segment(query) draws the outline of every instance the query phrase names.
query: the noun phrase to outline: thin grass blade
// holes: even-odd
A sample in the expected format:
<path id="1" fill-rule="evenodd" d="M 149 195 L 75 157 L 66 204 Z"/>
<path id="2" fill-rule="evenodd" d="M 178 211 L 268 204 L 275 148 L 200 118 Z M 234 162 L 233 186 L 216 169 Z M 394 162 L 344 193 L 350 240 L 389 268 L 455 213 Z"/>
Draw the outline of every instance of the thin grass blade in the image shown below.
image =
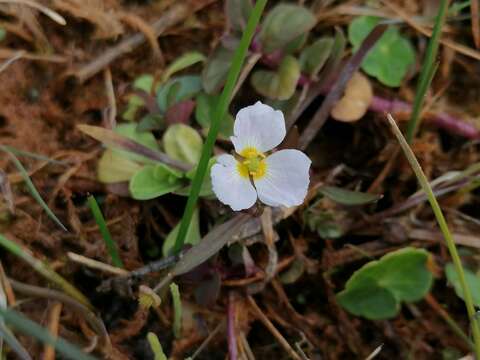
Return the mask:
<path id="1" fill-rule="evenodd" d="M 88 196 L 88 203 L 97 224 L 99 228 L 101 234 L 113 263 L 117 267 L 124 268 L 124 265 L 121 259 L 119 254 L 117 245 L 112 238 L 100 208 L 94 196 Z"/>
<path id="2" fill-rule="evenodd" d="M 15 327 L 19 331 L 35 338 L 46 344 L 53 346 L 59 353 L 61 353 L 70 359 L 79 360 L 96 360 L 93 356 L 85 353 L 75 346 L 60 338 L 56 338 L 44 328 L 17 312 L 13 310 L 0 308 L 0 315 L 4 320 L 7 325 Z"/>
<path id="3" fill-rule="evenodd" d="M 457 250 L 454 240 L 442 211 L 430 185 L 424 173 L 413 152 L 401 132 L 392 116 L 387 113 L 387 118 L 396 137 L 404 153 L 422 188 L 426 194 L 430 203 L 433 212 L 444 237 L 455 267 L 455 269 L 459 277 L 463 292 L 468 315 L 471 325 L 475 346 L 475 352 L 477 359 L 480 359 L 480 330 L 478 322 L 475 318 L 476 312 L 473 303 L 471 291 L 467 284 L 460 257 Z"/>
<path id="4" fill-rule="evenodd" d="M 231 100 L 234 88 L 246 58 L 248 50 L 263 11 L 268 0 L 258 0 L 255 5 L 251 13 L 239 44 L 235 52 L 225 85 L 213 113 L 211 125 L 208 134 L 207 138 L 203 147 L 201 157 L 198 164 L 196 173 L 192 183 L 190 192 L 181 222 L 178 234 L 174 248 L 174 253 L 180 252 L 183 246 L 201 189 L 208 168 L 208 164 L 219 130 L 221 120 L 224 118 Z"/>
<path id="5" fill-rule="evenodd" d="M 0 234 L 0 245 L 10 252 L 14 255 L 20 258 L 31 266 L 36 271 L 50 281 L 55 284 L 65 292 L 87 307 L 92 311 L 93 308 L 88 299 L 76 288 L 60 275 L 53 270 L 46 264 L 33 256 L 26 250 L 4 236 Z"/>
<path id="6" fill-rule="evenodd" d="M 449 0 L 441 0 L 432 35 L 429 41 L 421 71 L 410 119 L 408 124 L 406 137 L 409 144 L 410 144 L 414 137 L 420 122 L 420 115 L 422 106 L 426 93 L 433 78 L 434 71 L 440 40 L 443 24 L 444 24 L 448 8 Z"/>
<path id="7" fill-rule="evenodd" d="M 40 205 L 50 218 L 59 226 L 65 231 L 68 231 L 66 227 L 62 223 L 44 201 L 39 193 L 35 187 L 28 174 L 28 173 L 22 164 L 18 159 L 9 149 L 2 145 L 0 145 L 0 149 L 8 153 L 12 160 L 14 164 L 20 173 L 26 184 L 32 196 Z"/>

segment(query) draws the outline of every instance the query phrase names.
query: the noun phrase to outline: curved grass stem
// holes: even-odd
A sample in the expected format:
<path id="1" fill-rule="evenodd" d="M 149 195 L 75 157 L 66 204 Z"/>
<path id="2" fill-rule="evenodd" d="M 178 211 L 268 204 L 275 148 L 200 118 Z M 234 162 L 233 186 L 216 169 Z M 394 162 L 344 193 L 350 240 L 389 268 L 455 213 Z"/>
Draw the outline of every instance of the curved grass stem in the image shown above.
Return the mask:
<path id="1" fill-rule="evenodd" d="M 464 296 L 464 299 L 471 326 L 474 342 L 474 351 L 477 359 L 480 359 L 480 330 L 478 322 L 475 317 L 475 308 L 473 302 L 471 291 L 467 284 L 460 257 L 457 250 L 453 237 L 449 229 L 445 218 L 431 187 L 424 173 L 413 152 L 401 132 L 392 116 L 387 113 L 387 118 L 397 139 L 401 146 L 403 151 L 423 190 L 426 194 L 432 209 L 445 240 L 454 264 L 455 270 L 458 275 Z"/>
<path id="2" fill-rule="evenodd" d="M 212 121 L 202 152 L 192 184 L 190 192 L 181 222 L 173 253 L 177 253 L 182 249 L 188 229 L 199 195 L 202 184 L 207 172 L 208 164 L 219 130 L 220 122 L 224 117 L 226 113 L 233 94 L 234 88 L 246 58 L 248 50 L 267 0 L 258 0 L 253 8 L 246 27 L 239 44 L 235 52 L 225 85 L 213 113 Z"/>

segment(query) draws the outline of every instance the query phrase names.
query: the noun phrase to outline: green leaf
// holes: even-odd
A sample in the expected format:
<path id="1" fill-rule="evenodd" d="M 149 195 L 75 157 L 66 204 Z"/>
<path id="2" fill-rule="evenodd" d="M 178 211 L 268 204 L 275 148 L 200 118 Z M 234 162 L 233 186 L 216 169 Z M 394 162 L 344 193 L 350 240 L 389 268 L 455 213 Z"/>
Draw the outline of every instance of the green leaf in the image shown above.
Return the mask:
<path id="1" fill-rule="evenodd" d="M 195 75 L 187 75 L 173 78 L 158 89 L 156 97 L 157 103 L 161 112 L 163 113 L 167 111 L 169 107 L 181 101 L 190 99 L 196 96 L 201 91 L 202 87 L 200 76 Z"/>
<path id="2" fill-rule="evenodd" d="M 214 196 L 212 188 L 211 177 L 207 175 L 204 179 L 200 189 L 199 196 L 206 197 L 210 197 Z M 179 190 L 174 193 L 181 195 L 188 196 L 191 188 L 190 185 L 186 187 Z M 197 170 L 196 168 L 189 170 L 185 175 L 185 177 L 193 181 Z M 216 158 L 211 158 L 207 166 L 207 174 L 210 174 L 211 168 L 216 162 Z"/>
<path id="3" fill-rule="evenodd" d="M 342 291 L 342 292 L 337 295 L 337 299 L 341 306 L 356 316 L 362 316 L 368 319 L 373 320 L 389 319 L 395 317 L 399 309 L 399 303 L 390 291 L 377 285 L 373 282 L 366 282 L 363 286 Z"/>
<path id="4" fill-rule="evenodd" d="M 479 276 L 466 268 L 464 268 L 465 278 L 467 285 L 471 292 L 473 301 L 475 306 L 480 307 L 480 276 Z M 445 268 L 445 273 L 447 277 L 449 283 L 453 285 L 456 293 L 459 298 L 464 299 L 462 287 L 458 275 L 456 271 L 453 263 L 448 263 Z"/>
<path id="5" fill-rule="evenodd" d="M 122 118 L 125 120 L 130 121 L 134 121 L 138 110 L 144 106 L 144 100 L 137 95 L 130 95 L 128 99 L 128 103 L 126 109 L 122 114 Z"/>
<path id="6" fill-rule="evenodd" d="M 154 81 L 154 77 L 149 74 L 145 74 L 138 77 L 134 80 L 133 87 L 134 89 L 141 90 L 149 94 L 151 93 L 153 87 Z"/>
<path id="7" fill-rule="evenodd" d="M 40 194 L 31 180 L 29 175 L 27 171 L 22 164 L 11 150 L 7 147 L 0 145 L 0 150 L 7 152 L 10 156 L 15 166 L 19 172 L 24 182 L 30 193 L 35 200 L 42 208 L 50 218 L 54 222 L 65 231 L 69 231 L 67 229 L 54 213 L 43 199 Z"/>
<path id="8" fill-rule="evenodd" d="M 185 240 L 185 244 L 197 245 L 201 239 L 199 221 L 199 213 L 198 209 L 195 209 L 192 218 L 191 222 L 188 228 L 187 234 Z M 162 249 L 163 256 L 166 257 L 172 255 L 172 253 L 176 238 L 177 238 L 180 224 L 177 224 L 167 236 L 163 244 Z"/>
<path id="9" fill-rule="evenodd" d="M 294 39 L 307 32 L 314 27 L 316 20 L 315 16 L 311 11 L 304 7 L 291 4 L 281 4 L 274 7 L 265 18 L 259 36 L 264 52 L 269 53 L 281 49 Z"/>
<path id="10" fill-rule="evenodd" d="M 179 189 L 182 185 L 180 180 L 183 174 L 163 164 L 159 164 L 157 165 L 146 165 L 131 178 L 129 185 L 129 189 L 133 199 L 144 200 L 152 199 Z"/>
<path id="11" fill-rule="evenodd" d="M 91 211 L 98 226 L 108 252 L 112 260 L 112 264 L 118 267 L 123 268 L 124 266 L 119 254 L 118 250 L 118 246 L 116 242 L 112 238 L 100 208 L 94 196 L 90 195 L 87 200 L 90 207 Z"/>
<path id="12" fill-rule="evenodd" d="M 257 71 L 252 75 L 251 80 L 252 85 L 259 94 L 272 99 L 285 100 L 289 99 L 295 92 L 296 87 L 300 74 L 300 66 L 297 60 L 291 56 L 286 56 L 282 61 L 277 72 L 261 70 Z"/>
<path id="13" fill-rule="evenodd" d="M 312 44 L 307 47 L 301 52 L 299 60 L 300 65 L 302 72 L 309 74 L 312 77 L 316 76 L 324 66 L 329 58 L 331 54 L 333 47 L 334 43 L 334 39 L 330 37 L 324 37 L 319 39 Z"/>
<path id="14" fill-rule="evenodd" d="M 137 124 L 131 123 L 117 125 L 113 132 L 118 134 L 134 141 L 150 149 L 155 150 L 159 150 L 159 146 L 157 140 L 151 132 L 141 132 L 137 131 Z M 112 149 L 112 151 L 120 156 L 130 160 L 134 160 L 144 162 L 150 162 L 145 157 L 123 150 L 116 149 Z"/>
<path id="15" fill-rule="evenodd" d="M 103 183 L 113 183 L 125 181 L 129 181 L 133 175 L 141 169 L 142 165 L 128 159 L 116 152 L 110 149 L 106 149 L 97 164 L 97 179 Z"/>
<path id="16" fill-rule="evenodd" d="M 347 282 L 344 290 L 337 295 L 341 304 L 348 304 L 347 310 L 355 314 L 359 314 L 370 319 L 378 319 L 382 317 L 371 317 L 377 312 L 376 307 L 381 308 L 391 308 L 391 298 L 395 299 L 399 303 L 403 301 L 411 302 L 420 300 L 427 294 L 431 287 L 433 279 L 432 273 L 428 269 L 427 265 L 429 253 L 422 249 L 417 249 L 409 247 L 389 253 L 379 260 L 371 261 L 355 272 Z M 370 301 L 367 299 L 362 299 L 361 296 L 369 297 L 368 293 L 375 293 L 375 301 Z M 355 306 L 355 298 L 359 305 Z M 398 310 L 399 305 L 395 306 Z M 370 304 L 373 308 L 369 308 Z"/>
<path id="17" fill-rule="evenodd" d="M 174 334 L 177 339 L 181 338 L 182 322 L 182 306 L 179 289 L 178 285 L 174 283 L 170 284 L 170 290 L 172 298 L 174 314 L 173 329 Z"/>
<path id="18" fill-rule="evenodd" d="M 246 25 L 249 16 L 253 7 L 251 0 L 226 0 L 225 5 L 225 11 L 229 26 L 235 31 L 242 32 Z"/>
<path id="19" fill-rule="evenodd" d="M 203 87 L 207 93 L 212 94 L 218 91 L 226 80 L 228 72 L 230 68 L 234 53 L 233 50 L 227 49 L 221 45 L 217 47 L 207 61 L 206 65 L 202 73 L 202 81 Z"/>
<path id="20" fill-rule="evenodd" d="M 140 120 L 136 128 L 137 133 L 138 132 L 145 132 L 149 131 L 162 129 L 164 125 L 164 118 L 162 115 L 158 114 L 147 114 Z"/>
<path id="21" fill-rule="evenodd" d="M 202 62 L 206 60 L 206 57 L 201 53 L 194 51 L 188 52 L 184 54 L 177 59 L 167 67 L 162 75 L 162 82 L 165 82 L 175 73 L 193 65 L 199 62 Z"/>
<path id="22" fill-rule="evenodd" d="M 154 355 L 154 360 L 168 360 L 168 359 L 164 352 L 161 344 L 157 336 L 153 332 L 149 332 L 148 334 L 147 332 L 147 339 L 150 345 L 150 347 Z"/>
<path id="23" fill-rule="evenodd" d="M 0 41 L 3 41 L 5 39 L 6 35 L 6 30 L 4 28 L 0 28 Z"/>
<path id="24" fill-rule="evenodd" d="M 368 74 L 376 78 L 385 85 L 393 87 L 399 86 L 415 60 L 415 51 L 409 40 L 401 36 L 397 28 L 390 26 L 367 55 L 363 61 L 361 67 Z M 350 24 L 348 30 L 348 37 L 354 48 L 354 51 L 358 50 L 362 42 L 366 37 L 380 21 L 381 19 L 377 17 L 367 16 L 361 16 L 353 20 Z"/>
<path id="25" fill-rule="evenodd" d="M 166 153 L 174 159 L 190 164 L 195 165 L 197 164 L 201 154 L 203 144 L 202 139 L 197 131 L 191 127 L 183 124 L 174 124 L 169 126 L 163 136 L 163 145 Z"/>
<path id="26" fill-rule="evenodd" d="M 341 188 L 330 186 L 324 186 L 319 189 L 319 192 L 333 201 L 339 203 L 343 205 L 347 205 L 351 206 L 369 204 L 377 201 L 383 197 L 383 195 L 367 193 L 347 190 Z"/>
<path id="27" fill-rule="evenodd" d="M 196 99 L 195 118 L 197 122 L 205 129 L 209 129 L 214 109 L 218 100 L 218 96 L 206 94 L 207 93 L 200 93 Z M 219 134 L 225 138 L 229 138 L 233 134 L 233 130 L 234 120 L 232 115 L 227 113 L 225 117 L 222 120 L 220 124 Z"/>

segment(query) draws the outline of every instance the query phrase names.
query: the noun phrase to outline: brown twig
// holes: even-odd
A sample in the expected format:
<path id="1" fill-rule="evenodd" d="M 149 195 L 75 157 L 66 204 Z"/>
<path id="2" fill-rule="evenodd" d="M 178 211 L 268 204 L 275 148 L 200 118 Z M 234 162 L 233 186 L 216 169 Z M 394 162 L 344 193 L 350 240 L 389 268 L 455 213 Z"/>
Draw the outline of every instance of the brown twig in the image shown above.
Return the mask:
<path id="1" fill-rule="evenodd" d="M 480 48 L 480 15 L 479 0 L 471 0 L 470 2 L 471 18 L 471 22 L 472 32 L 474 40 L 475 46 L 477 49 Z"/>
<path id="2" fill-rule="evenodd" d="M 91 61 L 80 66 L 73 74 L 81 83 L 88 79 L 102 70 L 119 57 L 132 51 L 146 41 L 145 33 L 138 33 L 123 40 L 119 43 L 111 48 L 103 51 L 100 55 Z M 151 26 L 158 38 L 167 29 L 179 23 L 190 15 L 191 13 L 199 10 L 215 1 L 213 0 L 190 0 L 186 1 L 178 1 L 158 19 Z"/>
<path id="3" fill-rule="evenodd" d="M 365 39 L 359 49 L 346 63 L 340 73 L 340 75 L 324 100 L 321 107 L 316 113 L 302 134 L 299 140 L 299 148 L 304 151 L 306 148 L 314 138 L 327 119 L 331 109 L 340 97 L 347 83 L 360 66 L 363 59 L 374 45 L 387 29 L 387 25 L 377 25 Z"/>
<path id="4" fill-rule="evenodd" d="M 48 317 L 49 318 L 48 323 L 48 330 L 52 335 L 55 339 L 58 335 L 60 317 L 62 309 L 62 303 L 58 302 L 54 302 L 50 309 Z M 42 360 L 55 360 L 55 348 L 47 343 L 44 346 L 44 348 Z"/>
<path id="5" fill-rule="evenodd" d="M 248 296 L 247 299 L 250 306 L 256 316 L 272 334 L 292 359 L 297 360 L 302 360 L 301 358 L 294 350 L 279 331 L 278 331 L 273 324 L 258 306 L 255 301 L 251 296 Z"/>
<path id="6" fill-rule="evenodd" d="M 236 335 L 236 304 L 234 292 L 230 291 L 228 295 L 227 318 L 227 340 L 228 344 L 229 360 L 237 360 L 238 356 L 237 342 Z"/>

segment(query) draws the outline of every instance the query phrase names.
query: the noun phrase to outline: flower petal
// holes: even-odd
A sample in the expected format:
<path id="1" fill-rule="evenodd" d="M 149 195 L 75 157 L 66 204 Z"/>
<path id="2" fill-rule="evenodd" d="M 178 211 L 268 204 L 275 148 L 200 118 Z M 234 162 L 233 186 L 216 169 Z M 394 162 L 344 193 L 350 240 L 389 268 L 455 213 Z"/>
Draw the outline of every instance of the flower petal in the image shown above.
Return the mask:
<path id="1" fill-rule="evenodd" d="M 261 152 L 265 152 L 270 150 L 279 145 L 285 137 L 286 133 L 285 122 L 283 114 L 280 110 L 274 110 L 273 108 L 258 101 L 254 105 L 243 108 L 237 114 L 234 126 L 234 136 L 230 137 L 236 152 L 240 154 L 245 149 L 251 147 Z"/>
<path id="2" fill-rule="evenodd" d="M 217 158 L 217 163 L 212 166 L 211 173 L 212 187 L 213 191 L 219 200 L 223 203 L 230 206 L 235 211 L 251 208 L 254 205 L 257 199 L 257 194 L 253 186 L 248 178 L 242 177 L 238 171 L 237 165 L 238 163 L 232 155 L 222 155 Z"/>
<path id="3" fill-rule="evenodd" d="M 276 152 L 266 158 L 267 167 L 266 174 L 263 178 L 254 181 L 259 199 L 264 203 L 270 206 L 284 206 L 288 207 L 295 206 L 302 204 L 306 196 L 309 184 L 309 169 L 312 161 L 303 153 L 297 150 L 290 149 Z"/>

